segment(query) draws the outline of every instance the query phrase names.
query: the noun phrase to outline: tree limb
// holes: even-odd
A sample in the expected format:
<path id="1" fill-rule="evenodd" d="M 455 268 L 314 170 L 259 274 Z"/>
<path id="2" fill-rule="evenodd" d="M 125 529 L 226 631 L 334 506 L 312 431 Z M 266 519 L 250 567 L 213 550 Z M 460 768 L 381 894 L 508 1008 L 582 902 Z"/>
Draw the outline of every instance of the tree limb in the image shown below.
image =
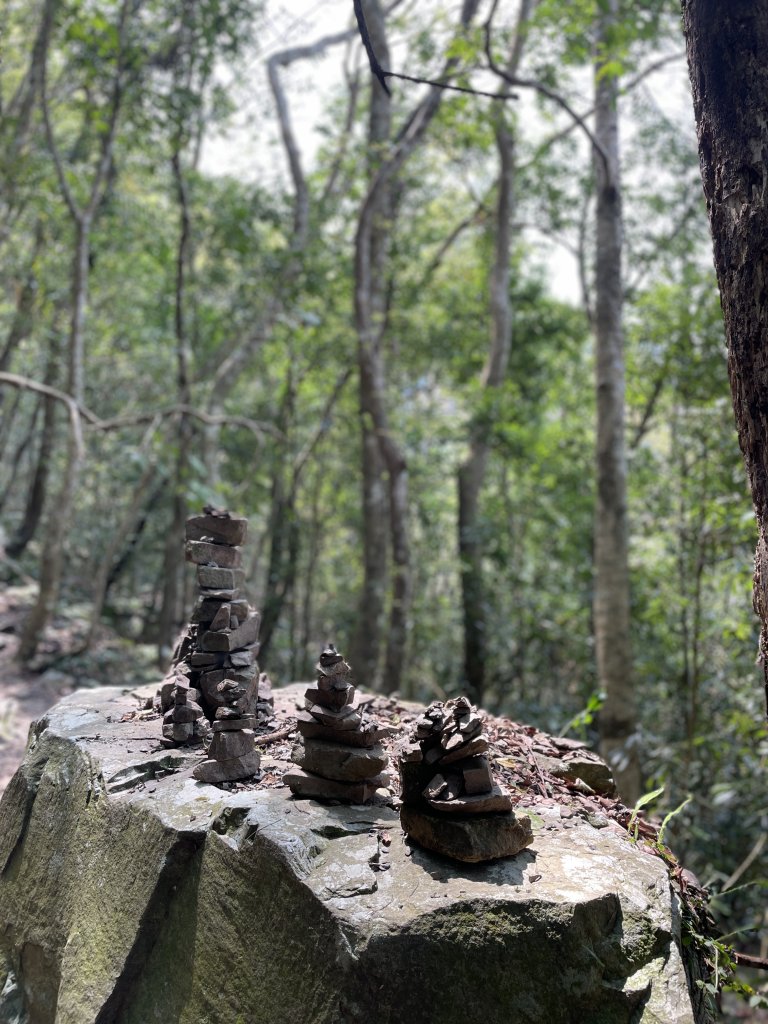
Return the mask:
<path id="1" fill-rule="evenodd" d="M 88 410 L 79 406 L 71 396 L 60 390 L 51 386 L 43 384 L 22 376 L 5 372 L 0 372 L 0 383 L 4 383 L 17 388 L 28 390 L 51 397 L 63 403 L 68 410 L 71 428 L 79 458 L 84 457 L 85 449 L 82 432 L 81 420 L 85 420 L 90 423 L 98 423 L 98 418 Z"/>
<path id="2" fill-rule="evenodd" d="M 282 440 L 283 434 L 270 424 L 241 416 L 207 414 L 190 405 L 178 404 L 157 410 L 137 413 L 132 415 L 107 419 L 102 419 L 86 406 L 78 404 L 71 396 L 60 390 L 20 375 L 0 371 L 0 384 L 4 384 L 17 388 L 28 390 L 51 397 L 65 404 L 69 412 L 75 436 L 82 447 L 81 420 L 93 429 L 100 431 L 110 431 L 151 422 L 157 417 L 162 419 L 183 414 L 209 425 L 229 425 L 241 427 L 249 430 L 261 439 L 265 433 Z"/>

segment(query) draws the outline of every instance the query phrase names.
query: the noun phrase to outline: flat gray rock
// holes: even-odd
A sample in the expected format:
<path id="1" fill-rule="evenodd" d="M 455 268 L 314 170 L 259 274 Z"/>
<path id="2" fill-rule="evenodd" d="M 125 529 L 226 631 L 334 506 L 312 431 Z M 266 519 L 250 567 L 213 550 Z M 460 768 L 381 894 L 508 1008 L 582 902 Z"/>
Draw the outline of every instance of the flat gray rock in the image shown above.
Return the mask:
<path id="1" fill-rule="evenodd" d="M 51 1024 L 369 1024 L 695 1024 L 681 953 L 678 910 L 665 867 L 613 828 L 595 829 L 584 821 L 560 819 L 557 806 L 530 811 L 534 842 L 515 856 L 486 864 L 454 864 L 404 841 L 397 813 L 388 807 L 333 806 L 292 798 L 286 787 L 223 790 L 191 777 L 201 753 L 163 750 L 159 742 L 160 719 L 119 721 L 141 705 L 130 695 L 113 689 L 80 691 L 62 701 L 31 729 L 27 755 L 0 802 L 0 1020 Z M 279 780 L 291 743 L 265 747 L 261 767 Z M 276 690 L 276 706 L 288 704 Z"/>
<path id="2" fill-rule="evenodd" d="M 367 749 L 314 739 L 305 739 L 293 747 L 292 756 L 295 763 L 307 771 L 341 781 L 356 781 L 377 776 L 388 764 L 388 757 L 379 743 Z"/>
<path id="3" fill-rule="evenodd" d="M 529 816 L 516 816 L 512 813 L 496 814 L 485 817 L 462 818 L 458 816 L 430 814 L 414 808 L 402 807 L 401 812 L 401 824 L 410 839 L 427 849 L 462 862 L 476 863 L 514 856 L 534 842 Z"/>

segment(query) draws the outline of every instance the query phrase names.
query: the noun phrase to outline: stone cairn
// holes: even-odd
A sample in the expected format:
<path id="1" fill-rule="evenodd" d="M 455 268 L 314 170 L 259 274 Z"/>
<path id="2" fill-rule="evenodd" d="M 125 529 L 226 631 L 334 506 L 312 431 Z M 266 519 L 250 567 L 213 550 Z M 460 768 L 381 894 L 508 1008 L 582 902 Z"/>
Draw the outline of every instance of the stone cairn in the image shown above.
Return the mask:
<path id="1" fill-rule="evenodd" d="M 377 788 L 388 786 L 389 778 L 383 771 L 389 759 L 379 742 L 391 732 L 365 716 L 355 700 L 355 688 L 351 681 L 351 669 L 332 643 L 321 652 L 316 668 L 317 682 L 305 691 L 305 710 L 299 713 L 297 723 L 301 738 L 292 750 L 292 761 L 300 767 L 289 770 L 283 778 L 295 797 L 329 799 L 352 803 L 364 803 L 373 797 Z"/>
<path id="2" fill-rule="evenodd" d="M 246 537 L 247 520 L 231 516 L 227 511 L 206 507 L 201 515 L 191 517 L 186 524 L 186 558 L 196 565 L 199 594 L 189 627 L 176 649 L 171 669 L 160 690 L 160 704 L 164 714 L 163 735 L 166 746 L 203 737 L 210 742 L 207 759 L 195 768 L 193 775 L 202 782 L 235 781 L 252 776 L 259 771 L 260 757 L 255 747 L 253 726 L 271 715 L 272 698 L 270 682 L 265 672 L 260 674 L 257 662 L 260 617 L 239 594 L 243 581 L 240 548 Z M 192 737 L 184 736 L 176 723 L 179 691 L 183 691 L 180 703 L 200 713 L 194 722 Z M 165 704 L 173 701 L 175 705 L 166 709 Z M 205 715 L 213 721 L 210 727 Z"/>
<path id="3" fill-rule="evenodd" d="M 400 752 L 399 765 L 402 788 L 401 825 L 413 840 L 424 847 L 459 860 L 473 862 L 514 855 L 533 841 L 529 817 L 514 816 L 511 799 L 494 781 L 486 754 L 489 744 L 483 733 L 482 719 L 473 705 L 463 696 L 448 701 L 432 703 L 417 720 L 412 735 Z"/>

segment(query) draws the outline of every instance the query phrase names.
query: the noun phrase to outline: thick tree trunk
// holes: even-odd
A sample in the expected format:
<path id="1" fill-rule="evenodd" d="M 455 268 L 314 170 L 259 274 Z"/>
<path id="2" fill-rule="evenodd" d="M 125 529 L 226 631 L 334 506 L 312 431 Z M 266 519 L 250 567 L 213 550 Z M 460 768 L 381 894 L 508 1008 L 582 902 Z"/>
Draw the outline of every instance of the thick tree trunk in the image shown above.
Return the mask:
<path id="1" fill-rule="evenodd" d="M 760 650 L 768 697 L 768 397 L 768 250 L 765 243 L 768 236 L 768 126 L 765 115 L 768 104 L 768 4 L 751 0 L 729 0 L 728 5 L 711 0 L 683 0 L 682 7 L 698 136 L 701 171 L 713 239 L 714 259 L 719 283 L 728 349 L 728 369 L 739 441 L 747 469 L 759 532 L 755 562 L 754 606 L 761 622 Z"/>
<path id="2" fill-rule="evenodd" d="M 597 186 L 595 308 L 597 416 L 597 488 L 594 551 L 594 622 L 598 683 L 606 698 L 599 717 L 601 752 L 611 766 L 623 801 L 633 805 L 642 792 L 630 642 L 630 607 L 624 393 L 622 249 L 622 222 L 619 147 L 618 82 L 614 75 L 602 73 L 605 62 L 610 59 L 610 34 L 617 20 L 618 0 L 609 0 L 597 24 L 598 56 L 595 67 L 595 137 L 603 151 L 594 153 Z"/>

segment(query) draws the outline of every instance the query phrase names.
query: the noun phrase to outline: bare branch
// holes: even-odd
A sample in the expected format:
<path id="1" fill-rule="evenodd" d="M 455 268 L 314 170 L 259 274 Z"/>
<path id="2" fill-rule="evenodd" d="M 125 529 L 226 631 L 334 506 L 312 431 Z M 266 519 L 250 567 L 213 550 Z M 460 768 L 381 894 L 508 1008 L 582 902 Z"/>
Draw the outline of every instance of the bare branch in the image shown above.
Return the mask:
<path id="1" fill-rule="evenodd" d="M 69 395 L 58 389 L 16 374 L 0 372 L 0 383 L 52 397 L 66 405 L 69 412 L 75 437 L 79 445 L 78 452 L 83 453 L 81 421 L 85 422 L 92 430 L 110 431 L 153 422 L 156 418 L 163 419 L 174 416 L 185 415 L 209 425 L 230 425 L 248 429 L 262 440 L 265 433 L 283 441 L 284 435 L 270 423 L 258 421 L 243 416 L 207 414 L 190 405 L 178 404 L 164 408 L 110 419 L 102 419 L 84 405 L 80 405 Z"/>
<path id="2" fill-rule="evenodd" d="M 394 78 L 418 84 L 427 85 L 439 89 L 487 98 L 497 101 L 503 101 L 520 98 L 516 94 L 508 92 L 490 92 L 466 86 L 460 86 L 447 82 L 413 76 L 397 72 L 385 71 L 384 75 L 389 78 Z"/>
<path id="3" fill-rule="evenodd" d="M 384 91 L 388 95 L 392 94 L 387 84 L 386 79 L 387 74 L 381 66 L 378 60 L 373 47 L 368 30 L 362 6 L 362 0 L 353 0 L 354 11 L 358 28 L 369 62 L 372 73 L 378 81 Z"/>
<path id="4" fill-rule="evenodd" d="M 267 434 L 278 439 L 283 439 L 283 434 L 271 424 L 236 415 L 216 415 L 205 413 L 188 404 L 177 404 L 166 408 L 112 419 L 89 421 L 92 427 L 100 431 L 109 431 L 150 422 L 157 416 L 163 418 L 184 415 L 208 425 L 228 425 L 241 427 L 250 431 L 263 441 L 263 435 Z"/>
<path id="5" fill-rule="evenodd" d="M 28 390 L 51 397 L 65 405 L 69 413 L 71 430 L 79 459 L 84 458 L 85 448 L 82 433 L 81 419 L 85 419 L 90 423 L 97 423 L 98 419 L 93 413 L 77 404 L 71 396 L 60 390 L 51 386 L 39 383 L 29 378 L 5 372 L 0 372 L 0 383 L 4 383 L 16 388 Z"/>
<path id="6" fill-rule="evenodd" d="M 343 390 L 351 376 L 353 368 L 350 366 L 340 374 L 320 416 L 318 426 L 315 432 L 305 445 L 294 461 L 292 488 L 295 492 L 300 476 L 317 445 L 329 428 L 331 423 L 331 413 Z"/>
<path id="7" fill-rule="evenodd" d="M 561 107 L 582 130 L 591 143 L 595 152 L 599 155 L 604 166 L 606 181 L 609 185 L 612 177 L 610 170 L 609 158 L 604 148 L 586 123 L 583 117 L 574 110 L 563 95 L 538 80 L 518 77 L 510 74 L 496 63 L 492 53 L 491 36 L 492 24 L 498 5 L 499 0 L 493 0 L 490 12 L 484 27 L 485 44 L 484 48 L 489 69 L 513 87 L 528 88 L 535 91 L 551 100 Z"/>
<path id="8" fill-rule="evenodd" d="M 489 213 L 485 203 L 481 200 L 470 214 L 456 225 L 440 245 L 425 270 L 416 287 L 417 292 L 422 291 L 427 285 L 449 251 L 463 232 L 471 226 L 481 223 Z"/>
<path id="9" fill-rule="evenodd" d="M 649 427 L 650 422 L 665 381 L 667 376 L 666 362 L 656 379 L 650 396 L 647 401 L 639 423 L 629 444 L 630 451 L 635 451 L 639 446 Z"/>
<path id="10" fill-rule="evenodd" d="M 620 88 L 619 93 L 622 96 L 628 95 L 649 76 L 666 65 L 685 56 L 685 51 L 679 51 L 661 58 L 647 66 L 630 79 Z M 552 135 L 537 146 L 533 157 L 520 169 L 525 169 L 533 164 L 557 142 L 569 136 L 578 126 L 578 122 L 573 122 Z M 585 119 L 593 115 L 595 110 L 594 105 L 580 114 L 581 119 Z"/>
<path id="11" fill-rule="evenodd" d="M 321 208 L 332 197 L 336 195 L 338 181 L 341 170 L 348 148 L 357 111 L 360 89 L 360 78 L 359 71 L 355 70 L 354 74 L 350 74 L 345 71 L 345 76 L 347 80 L 349 96 L 345 121 L 328 177 L 319 201 Z"/>
<path id="12" fill-rule="evenodd" d="M 68 209 L 74 221 L 78 223 L 82 220 L 82 214 L 67 181 L 60 152 L 53 133 L 50 117 L 47 93 L 47 60 L 43 63 L 41 87 L 40 91 L 41 107 L 47 143 L 50 151 L 61 193 Z"/>

